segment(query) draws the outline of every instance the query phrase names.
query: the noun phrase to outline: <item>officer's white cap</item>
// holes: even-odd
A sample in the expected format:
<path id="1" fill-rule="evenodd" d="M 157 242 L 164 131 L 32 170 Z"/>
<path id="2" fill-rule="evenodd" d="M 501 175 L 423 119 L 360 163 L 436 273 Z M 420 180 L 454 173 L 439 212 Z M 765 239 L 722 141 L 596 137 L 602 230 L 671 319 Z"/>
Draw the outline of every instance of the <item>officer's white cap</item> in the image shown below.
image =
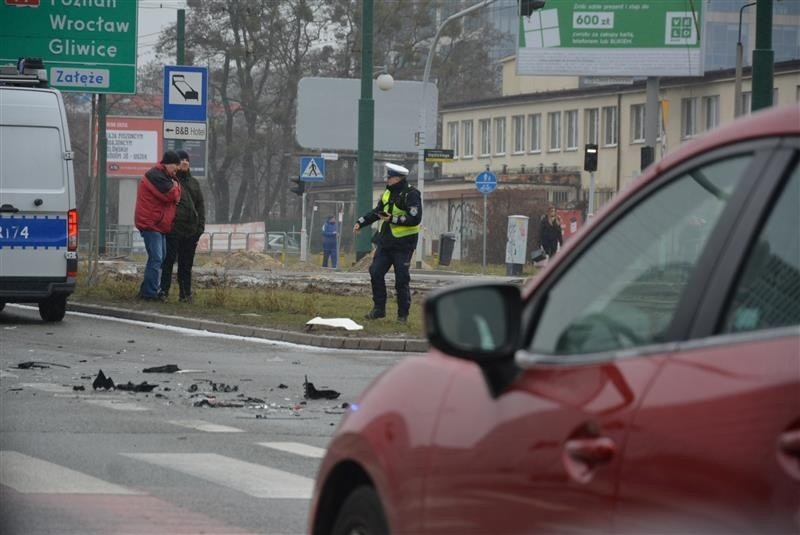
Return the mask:
<path id="1" fill-rule="evenodd" d="M 385 166 L 387 170 L 387 176 L 391 177 L 392 176 L 406 176 L 409 174 L 409 170 L 403 166 L 391 163 L 386 163 Z"/>

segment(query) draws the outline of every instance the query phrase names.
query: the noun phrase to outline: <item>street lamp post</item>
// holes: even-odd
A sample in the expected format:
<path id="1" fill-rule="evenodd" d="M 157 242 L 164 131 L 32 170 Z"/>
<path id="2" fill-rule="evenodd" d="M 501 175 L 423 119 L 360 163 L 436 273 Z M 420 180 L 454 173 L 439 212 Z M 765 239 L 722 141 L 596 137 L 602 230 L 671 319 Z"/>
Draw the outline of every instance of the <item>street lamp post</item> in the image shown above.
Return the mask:
<path id="1" fill-rule="evenodd" d="M 361 97 L 359 101 L 358 124 L 358 170 L 356 188 L 356 216 L 365 213 L 370 209 L 372 200 L 372 192 L 374 149 L 374 103 L 372 91 L 373 42 L 373 0 L 362 0 L 362 26 L 361 89 Z M 355 253 L 357 261 L 370 252 L 371 246 L 369 233 L 363 232 L 357 234 L 355 238 Z"/>
<path id="2" fill-rule="evenodd" d="M 425 173 L 424 164 L 424 151 L 426 143 L 425 137 L 426 123 L 426 91 L 431 69 L 433 56 L 442 31 L 447 24 L 476 10 L 494 3 L 497 0 L 484 0 L 448 17 L 438 28 L 428 52 L 423 76 L 420 100 L 418 129 L 416 143 L 419 148 L 418 152 L 417 181 L 417 187 L 424 202 L 424 177 Z M 423 231 L 420 259 L 417 260 L 417 268 L 421 267 L 422 262 L 421 258 L 425 256 L 425 237 Z"/>
<path id="3" fill-rule="evenodd" d="M 742 19 L 744 9 L 756 4 L 756 2 L 752 2 L 742 6 L 739 11 L 738 37 L 736 49 L 735 91 L 734 114 L 736 118 L 742 115 L 742 74 L 743 52 L 743 47 L 741 39 Z"/>

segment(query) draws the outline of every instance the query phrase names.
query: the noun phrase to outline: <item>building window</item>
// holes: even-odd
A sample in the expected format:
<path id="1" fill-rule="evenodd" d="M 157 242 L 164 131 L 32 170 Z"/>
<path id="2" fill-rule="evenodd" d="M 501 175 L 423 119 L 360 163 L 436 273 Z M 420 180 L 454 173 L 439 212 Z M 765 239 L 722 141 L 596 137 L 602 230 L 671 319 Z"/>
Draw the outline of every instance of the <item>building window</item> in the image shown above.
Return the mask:
<path id="1" fill-rule="evenodd" d="M 533 114 L 528 116 L 529 117 L 530 139 L 530 152 L 541 152 L 541 114 Z M 800 94 L 800 87 L 799 92 Z"/>
<path id="2" fill-rule="evenodd" d="M 617 143 L 617 107 L 604 107 L 602 111 L 603 115 L 603 142 L 604 146 L 615 146 Z"/>
<path id="3" fill-rule="evenodd" d="M 710 130 L 719 125 L 719 96 L 709 96 L 703 98 L 704 130 Z"/>
<path id="4" fill-rule="evenodd" d="M 596 109 L 589 109 L 585 110 L 585 121 L 586 143 L 589 144 L 598 144 L 599 138 L 599 111 Z"/>
<path id="5" fill-rule="evenodd" d="M 473 123 L 472 119 L 467 121 L 462 121 L 462 149 L 463 157 L 471 158 L 473 155 Z"/>
<path id="6" fill-rule="evenodd" d="M 548 118 L 549 146 L 548 144 L 549 151 L 560 151 L 561 147 L 561 112 L 552 112 L 548 114 Z"/>
<path id="7" fill-rule="evenodd" d="M 522 115 L 512 116 L 513 141 L 514 147 L 513 152 L 516 154 L 525 152 L 525 117 Z"/>
<path id="8" fill-rule="evenodd" d="M 631 106 L 631 143 L 643 143 L 645 140 L 645 104 L 637 104 Z"/>
<path id="9" fill-rule="evenodd" d="M 459 141 L 458 137 L 459 131 L 459 122 L 448 122 L 449 148 L 453 151 L 454 157 L 458 158 L 459 154 Z"/>
<path id="10" fill-rule="evenodd" d="M 506 152 L 506 121 L 505 117 L 494 118 L 495 138 L 495 154 L 500 155 L 504 155 Z"/>
<path id="11" fill-rule="evenodd" d="M 752 105 L 752 92 L 747 91 L 742 93 L 742 105 L 741 109 L 743 115 L 750 114 Z"/>
<path id="12" fill-rule="evenodd" d="M 682 116 L 681 133 L 682 137 L 686 138 L 694 136 L 698 131 L 698 101 L 697 97 L 683 98 L 681 104 L 681 118 Z"/>
<path id="13" fill-rule="evenodd" d="M 578 110 L 569 110 L 565 112 L 566 132 L 566 150 L 577 150 L 578 146 Z"/>
<path id="14" fill-rule="evenodd" d="M 481 156 L 489 156 L 491 152 L 491 134 L 490 119 L 481 119 L 479 122 L 480 127 L 481 145 Z"/>

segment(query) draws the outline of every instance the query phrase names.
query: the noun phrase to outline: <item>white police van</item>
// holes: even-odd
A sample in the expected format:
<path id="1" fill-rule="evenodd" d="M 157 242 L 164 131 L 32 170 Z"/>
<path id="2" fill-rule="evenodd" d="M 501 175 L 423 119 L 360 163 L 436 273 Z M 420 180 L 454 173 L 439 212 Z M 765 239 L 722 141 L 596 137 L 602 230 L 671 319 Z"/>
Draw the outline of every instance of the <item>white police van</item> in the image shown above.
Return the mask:
<path id="1" fill-rule="evenodd" d="M 45 69 L 40 59 L 21 59 L 18 66 L 0 67 L 0 311 L 10 302 L 37 303 L 43 321 L 61 321 L 65 314 L 67 297 L 74 291 L 78 264 L 78 220 L 70 139 L 63 100 L 59 91 L 48 87 Z"/>

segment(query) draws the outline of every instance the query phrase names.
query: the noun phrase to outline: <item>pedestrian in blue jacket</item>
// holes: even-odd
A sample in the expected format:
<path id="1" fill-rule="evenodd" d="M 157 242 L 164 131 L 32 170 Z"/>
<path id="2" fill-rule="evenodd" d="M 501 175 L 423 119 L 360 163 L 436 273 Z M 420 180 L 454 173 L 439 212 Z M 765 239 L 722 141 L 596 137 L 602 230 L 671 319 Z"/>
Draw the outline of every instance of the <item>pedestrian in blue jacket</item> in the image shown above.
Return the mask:
<path id="1" fill-rule="evenodd" d="M 323 258 L 322 267 L 328 267 L 328 259 L 330 258 L 333 269 L 338 267 L 338 254 L 337 245 L 338 227 L 334 216 L 330 215 L 322 228 L 323 242 Z"/>

